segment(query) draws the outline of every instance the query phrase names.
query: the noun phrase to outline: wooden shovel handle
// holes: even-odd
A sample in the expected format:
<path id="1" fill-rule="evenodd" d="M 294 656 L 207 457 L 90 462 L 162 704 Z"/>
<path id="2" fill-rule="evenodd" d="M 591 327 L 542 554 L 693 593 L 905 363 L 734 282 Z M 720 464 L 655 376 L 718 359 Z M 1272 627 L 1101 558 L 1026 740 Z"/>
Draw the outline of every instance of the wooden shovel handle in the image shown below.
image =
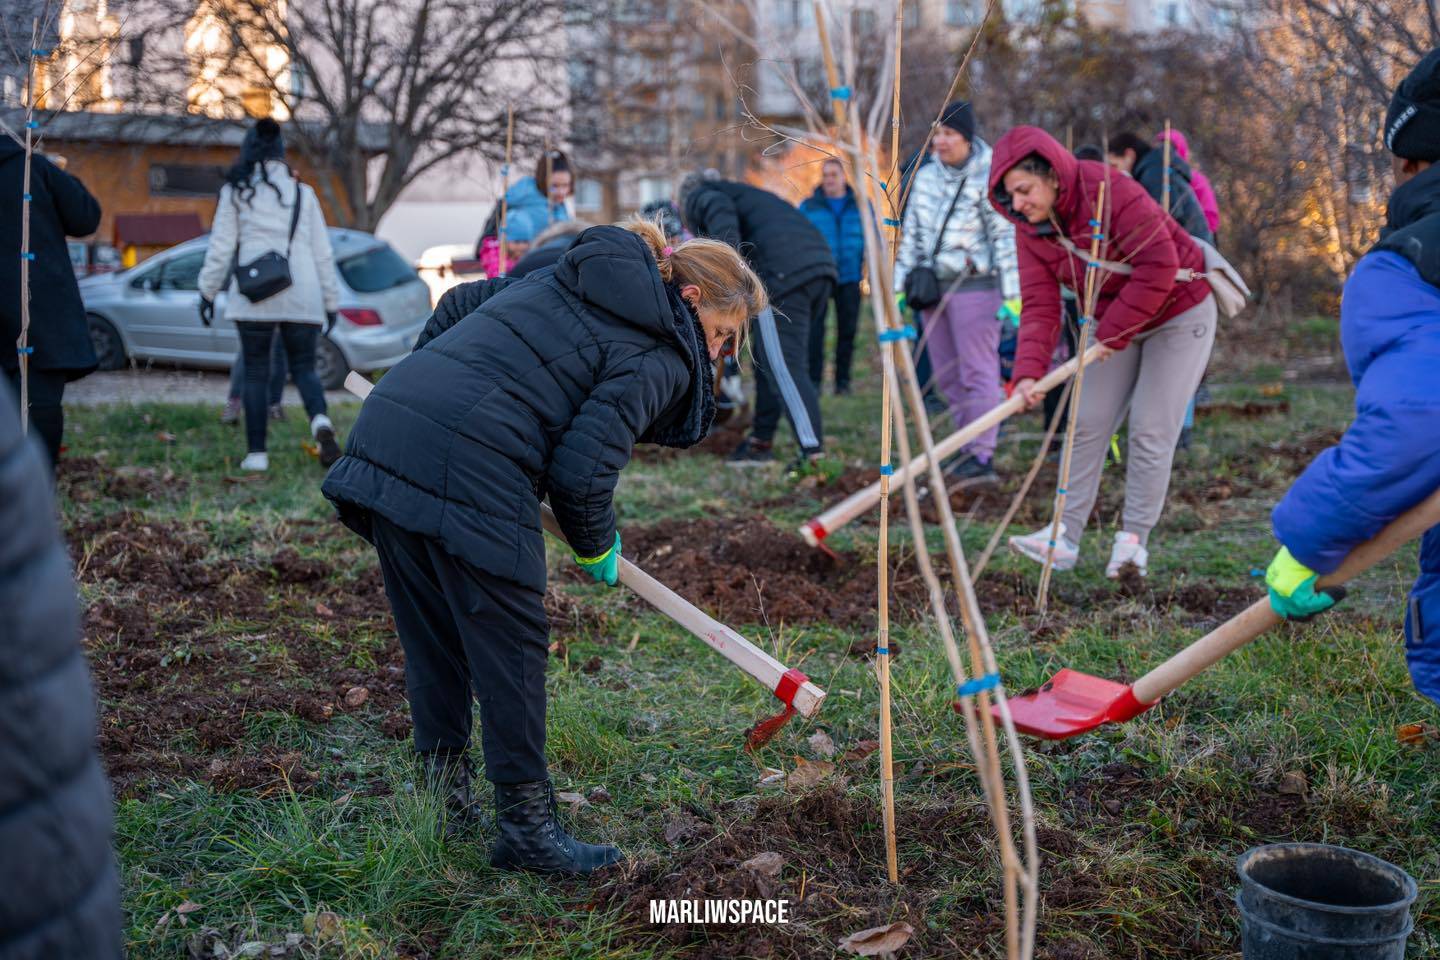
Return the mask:
<path id="1" fill-rule="evenodd" d="M 710 617 L 622 556 L 619 563 L 619 580 L 661 612 L 721 654 L 772 692 L 776 690 L 787 667 L 733 630 Z M 795 692 L 791 705 L 806 718 L 816 715 L 827 693 L 813 683 L 806 680 Z M 363 400 L 372 392 L 373 383 L 352 370 L 345 380 L 346 389 Z M 542 526 L 568 547 L 568 543 L 549 505 L 541 503 Z"/>
<path id="2" fill-rule="evenodd" d="M 876 506 L 880 499 L 880 483 L 876 481 L 827 510 L 801 527 L 799 531 L 811 546 L 815 546 L 829 534 L 843 527 Z M 935 455 L 943 459 L 958 451 L 964 446 L 1010 417 L 1024 410 L 1024 397 L 1015 394 L 974 420 L 937 442 L 934 448 Z M 1048 373 L 1036 382 L 1035 389 L 1043 394 L 1061 385 L 1079 369 L 1081 359 L 1073 358 Z M 911 474 L 919 474 L 928 469 L 929 459 L 927 454 L 921 453 L 908 464 L 895 470 L 891 484 L 903 483 Z M 1086 365 L 1094 362 L 1100 347 L 1092 346 L 1084 355 Z"/>
<path id="3" fill-rule="evenodd" d="M 1135 698 L 1143 704 L 1152 704 L 1229 654 L 1239 649 L 1282 622 L 1265 597 L 1138 679 L 1132 687 Z M 1440 522 L 1440 489 L 1387 525 L 1378 535 L 1354 548 L 1336 571 L 1317 579 L 1318 586 L 1333 586 L 1345 583 L 1374 566 Z"/>
<path id="4" fill-rule="evenodd" d="M 768 689 L 774 692 L 788 668 L 729 627 L 713 619 L 627 559 L 622 556 L 619 562 L 619 580 L 662 613 L 725 657 Z M 825 691 L 807 680 L 795 693 L 792 705 L 802 716 L 811 717 L 818 711 L 826 695 Z M 541 503 L 542 524 L 551 535 L 568 544 L 556 518 L 548 505 Z"/>

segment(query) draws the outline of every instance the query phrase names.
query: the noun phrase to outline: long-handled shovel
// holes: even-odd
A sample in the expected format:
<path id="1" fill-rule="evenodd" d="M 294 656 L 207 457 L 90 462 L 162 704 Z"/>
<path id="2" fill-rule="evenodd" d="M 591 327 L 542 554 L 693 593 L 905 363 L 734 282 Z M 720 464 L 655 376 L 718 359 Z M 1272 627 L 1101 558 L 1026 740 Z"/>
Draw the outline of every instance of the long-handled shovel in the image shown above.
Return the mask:
<path id="1" fill-rule="evenodd" d="M 1156 702 L 1223 658 L 1241 648 L 1283 621 L 1272 609 L 1267 598 L 1263 598 L 1128 686 L 1065 667 L 1033 693 L 1010 698 L 1008 706 L 1017 730 L 1044 739 L 1063 739 L 1086 733 L 1108 723 L 1126 722 L 1151 708 Z M 1338 586 L 1363 573 L 1440 522 L 1440 490 L 1390 523 L 1377 536 L 1355 548 L 1336 571 L 1318 579 L 1318 587 Z"/>
<path id="2" fill-rule="evenodd" d="M 827 536 L 875 508 L 881 499 L 880 482 L 876 481 L 805 523 L 799 531 L 811 546 L 819 546 Z M 933 452 L 938 459 L 948 457 L 990 429 L 1024 409 L 1024 398 L 1015 394 L 965 426 L 935 443 Z M 1080 358 L 1073 358 L 1048 373 L 1035 384 L 1038 391 L 1047 392 L 1068 380 L 1080 367 Z M 928 469 L 928 456 L 922 453 L 905 466 L 895 469 L 892 484 L 903 484 L 911 475 L 920 476 Z M 1093 347 L 1083 356 L 1086 366 L 1094 361 L 1098 347 Z"/>
<path id="3" fill-rule="evenodd" d="M 747 732 L 747 747 L 753 749 L 769 741 L 792 714 L 797 712 L 808 718 L 817 714 L 827 694 L 797 669 L 789 668 L 730 628 L 710 617 L 622 556 L 619 566 L 619 580 L 662 613 L 715 650 L 776 695 L 785 707 L 781 713 L 761 720 Z M 353 370 L 345 381 L 346 389 L 363 400 L 373 388 L 373 384 Z M 542 524 L 548 532 L 565 544 L 565 537 L 548 505 L 542 504 Z"/>

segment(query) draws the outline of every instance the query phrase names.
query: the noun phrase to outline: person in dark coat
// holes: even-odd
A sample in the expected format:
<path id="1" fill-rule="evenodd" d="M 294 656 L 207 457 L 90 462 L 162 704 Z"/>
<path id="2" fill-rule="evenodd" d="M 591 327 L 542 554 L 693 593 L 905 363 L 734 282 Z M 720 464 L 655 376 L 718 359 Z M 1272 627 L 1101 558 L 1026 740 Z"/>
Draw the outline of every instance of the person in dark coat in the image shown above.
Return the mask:
<path id="1" fill-rule="evenodd" d="M 388 372 L 364 403 L 343 455 L 322 485 L 344 522 L 375 544 L 405 657 L 416 746 L 459 827 L 475 819 L 466 754 L 470 736 L 472 691 L 481 704 L 485 777 L 495 785 L 498 832 L 491 863 L 503 868 L 586 874 L 620 858 L 618 849 L 574 841 L 557 823 L 545 756 L 546 566 L 540 504 L 547 497 L 578 563 L 598 581 L 616 584 L 621 546 L 613 503 L 614 488 L 636 441 L 686 448 L 704 438 L 714 418 L 712 361 L 767 302 L 760 281 L 728 246 L 698 239 L 670 247 L 654 222 L 634 221 L 624 226 L 596 226 L 581 234 L 552 270 L 461 285 L 445 294 L 411 354 Z"/>
<path id="2" fill-rule="evenodd" d="M 757 374 L 756 408 L 750 436 L 732 453 L 731 464 L 738 466 L 771 463 L 773 440 L 783 409 L 795 433 L 802 467 L 818 458 L 823 450 L 823 428 L 817 391 L 808 377 L 809 330 L 812 324 L 823 324 L 837 273 L 834 258 L 823 236 L 804 214 L 773 193 L 742 183 L 712 179 L 694 173 L 681 184 L 679 203 L 685 224 L 695 235 L 720 240 L 740 252 L 763 281 L 772 307 L 754 318 L 753 358 Z"/>
<path id="3" fill-rule="evenodd" d="M 1355 418 L 1337 444 L 1319 453 L 1273 510 L 1272 526 L 1280 547 L 1266 574 L 1271 606 L 1282 617 L 1304 619 L 1332 606 L 1337 595 L 1315 587 L 1318 576 L 1335 571 L 1354 548 L 1377 534 L 1384 526 L 1440 489 L 1440 391 L 1433 380 L 1440 355 L 1440 51 L 1430 52 L 1401 83 L 1387 108 L 1384 145 L 1393 153 L 1397 184 L 1379 242 L 1357 264 L 1345 286 L 1340 310 L 1340 337 L 1355 390 Z M 1407 599 L 1404 621 L 1406 658 L 1416 690 L 1440 705 L 1440 526 L 1426 532 L 1419 551 L 1419 575 Z"/>
<path id="4" fill-rule="evenodd" d="M 52 466 L 58 461 L 64 426 L 62 401 L 65 385 L 95 370 L 98 362 L 90 337 L 87 320 L 67 245 L 67 238 L 92 235 L 100 224 L 101 207 L 81 181 L 38 152 L 33 154 L 30 189 L 30 239 L 29 284 L 30 300 L 28 404 L 31 427 L 42 440 Z M 6 227 L 0 233 L 0 328 L 0 365 L 18 400 L 20 384 L 20 359 L 15 349 L 21 332 L 20 267 L 25 155 L 24 147 L 9 137 L 0 137 L 0 218 Z"/>
<path id="5" fill-rule="evenodd" d="M 80 641 L 80 616 L 70 562 L 55 521 L 55 506 L 40 453 L 21 433 L 16 404 L 0 390 L 0 555 L 0 732 L 0 890 L 0 960 L 117 960 L 124 955 L 118 878 L 111 849 L 112 805 L 108 783 L 97 756 L 94 696 Z"/>
<path id="6" fill-rule="evenodd" d="M 508 276 L 518 278 L 555 265 L 577 236 L 593 225 L 579 220 L 563 220 L 552 224 L 535 237 L 532 247 L 509 271 Z"/>
<path id="7" fill-rule="evenodd" d="M 1149 143 L 1133 132 L 1123 132 L 1107 143 L 1107 160 L 1111 165 L 1127 173 L 1143 186 L 1155 201 L 1163 204 L 1165 189 L 1165 161 L 1163 148 Z M 1188 163 L 1173 149 L 1169 158 L 1169 212 L 1187 234 L 1213 244 L 1213 235 L 1190 180 L 1191 173 Z"/>
<path id="8" fill-rule="evenodd" d="M 800 208 L 826 239 L 835 258 L 837 269 L 837 281 L 833 294 L 836 318 L 835 375 L 835 393 L 841 395 L 850 393 L 853 352 L 861 299 L 860 282 L 864 273 L 864 231 L 853 189 L 846 182 L 843 164 L 833 157 L 823 162 L 821 182 L 812 195 L 801 203 Z M 811 324 L 809 350 L 809 376 L 818 394 L 821 389 L 824 365 L 825 316 L 822 312 L 818 322 Z"/>

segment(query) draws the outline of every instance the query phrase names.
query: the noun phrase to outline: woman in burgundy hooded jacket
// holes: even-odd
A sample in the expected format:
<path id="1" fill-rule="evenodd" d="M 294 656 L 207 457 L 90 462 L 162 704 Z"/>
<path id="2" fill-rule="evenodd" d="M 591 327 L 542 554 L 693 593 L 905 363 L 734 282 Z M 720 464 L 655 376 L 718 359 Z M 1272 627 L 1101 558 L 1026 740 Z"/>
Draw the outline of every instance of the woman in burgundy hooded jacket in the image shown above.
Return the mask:
<path id="1" fill-rule="evenodd" d="M 1033 384 L 1049 370 L 1063 315 L 1060 286 L 1082 293 L 1096 201 L 1101 183 L 1105 184 L 1103 260 L 1130 264 L 1128 275 L 1102 269 L 1091 338 L 1101 344 L 1106 363 L 1088 368 L 1078 408 L 1068 493 L 1053 565 L 1061 571 L 1075 566 L 1080 538 L 1095 503 L 1109 439 L 1129 416 L 1129 441 L 1123 526 L 1116 536 L 1106 574 L 1113 579 L 1127 562 L 1147 572 L 1149 533 L 1159 520 L 1167 492 L 1173 456 L 1187 405 L 1206 367 L 1215 335 L 1217 308 L 1206 279 L 1177 280 L 1181 268 L 1204 273 L 1203 251 L 1139 184 L 1101 162 L 1077 160 L 1059 142 L 1039 128 L 1023 126 L 1012 129 L 995 145 L 990 178 L 991 202 L 1015 223 L 1023 307 L 1012 383 L 1032 407 L 1043 399 Z M 1009 540 L 1015 551 L 1043 563 L 1050 537 L 1049 524 L 1042 531 Z"/>

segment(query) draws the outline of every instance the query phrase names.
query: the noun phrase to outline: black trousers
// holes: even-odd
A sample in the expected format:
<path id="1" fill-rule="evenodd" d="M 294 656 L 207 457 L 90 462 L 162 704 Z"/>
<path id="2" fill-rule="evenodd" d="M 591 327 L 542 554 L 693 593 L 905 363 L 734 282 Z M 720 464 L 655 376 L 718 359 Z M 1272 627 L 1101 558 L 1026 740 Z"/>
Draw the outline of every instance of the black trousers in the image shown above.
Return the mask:
<path id="1" fill-rule="evenodd" d="M 837 284 L 834 288 L 833 297 L 836 318 L 835 383 L 837 389 L 848 389 L 851 379 L 855 339 L 861 300 L 859 281 Z M 820 393 L 824 370 L 824 349 L 828 312 L 820 314 L 819 322 L 812 322 L 809 334 L 809 374 L 816 391 Z"/>
<path id="2" fill-rule="evenodd" d="M 465 750 L 469 742 L 472 723 L 471 696 L 479 700 L 486 779 L 498 783 L 520 783 L 547 779 L 545 671 L 548 657 L 548 625 L 542 594 L 480 570 L 446 552 L 437 542 L 402 529 L 377 515 L 373 519 L 373 533 L 387 593 L 406 660 L 406 678 L 417 752 Z"/>
<path id="3" fill-rule="evenodd" d="M 37 370 L 33 366 L 29 369 L 27 386 L 30 432 L 38 438 L 48 455 L 52 469 L 57 465 L 63 438 L 64 416 L 62 403 L 67 377 L 66 371 Z M 13 370 L 6 370 L 6 376 L 18 407 L 20 392 L 20 373 L 18 366 Z"/>
<path id="4" fill-rule="evenodd" d="M 772 442 L 782 413 L 789 419 L 802 453 L 818 453 L 823 447 L 823 432 L 818 394 L 808 375 L 808 359 L 811 325 L 818 324 L 823 327 L 834 281 L 822 276 L 778 297 L 752 322 L 752 351 L 757 378 L 756 407 L 751 434 L 756 440 Z"/>
<path id="5" fill-rule="evenodd" d="M 293 322 L 262 322 L 242 321 L 236 325 L 239 330 L 244 367 L 244 405 L 248 452 L 265 452 L 268 417 L 271 351 L 277 328 L 279 337 L 283 344 L 290 370 L 309 418 L 327 411 L 324 392 L 315 369 L 316 345 L 321 328 L 316 324 Z"/>

